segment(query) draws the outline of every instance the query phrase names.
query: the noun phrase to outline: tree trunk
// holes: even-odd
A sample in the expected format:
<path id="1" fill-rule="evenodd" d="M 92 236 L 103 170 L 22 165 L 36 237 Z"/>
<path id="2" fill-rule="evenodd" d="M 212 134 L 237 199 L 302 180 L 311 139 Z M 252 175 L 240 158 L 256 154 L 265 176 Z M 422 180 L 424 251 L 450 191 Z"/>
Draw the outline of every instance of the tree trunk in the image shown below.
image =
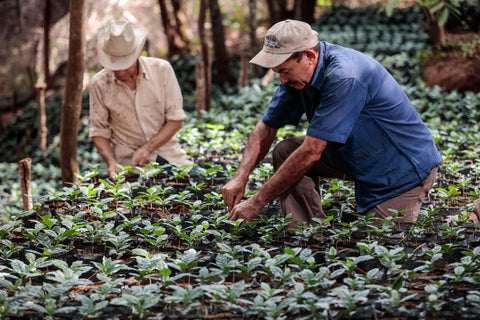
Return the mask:
<path id="1" fill-rule="evenodd" d="M 196 110 L 197 114 L 195 118 L 200 119 L 202 115 L 202 111 L 206 110 L 205 104 L 206 100 L 205 98 L 206 94 L 205 79 L 205 69 L 203 61 L 196 61 L 195 67 L 196 89 Z"/>
<path id="2" fill-rule="evenodd" d="M 160 11 L 161 19 L 165 34 L 167 39 L 168 49 L 168 54 L 167 54 L 169 58 L 173 55 L 174 55 L 176 50 L 175 47 L 174 41 L 174 37 L 173 33 L 171 29 L 171 25 L 167 7 L 165 0 L 158 0 L 159 5 L 160 7 Z"/>
<path id="3" fill-rule="evenodd" d="M 271 25 L 273 25 L 276 23 L 285 19 L 287 15 L 286 10 L 286 0 L 267 0 L 268 11 L 269 11 Z"/>
<path id="4" fill-rule="evenodd" d="M 229 60 L 228 55 L 226 49 L 225 42 L 224 29 L 222 21 L 222 16 L 219 5 L 217 0 L 209 0 L 211 21 L 212 25 L 212 38 L 213 42 L 216 65 L 217 75 L 217 79 L 216 83 L 222 85 L 226 83 L 232 83 L 232 78 L 229 64 Z"/>
<path id="5" fill-rule="evenodd" d="M 316 0 L 295 0 L 294 17 L 296 20 L 300 20 L 308 23 L 311 24 L 315 21 L 314 16 L 315 12 Z"/>
<path id="6" fill-rule="evenodd" d="M 256 0 L 249 0 L 249 31 L 250 47 L 249 54 L 251 59 L 258 53 L 259 49 L 257 43 L 256 30 L 257 26 L 256 5 Z M 260 75 L 260 67 L 254 64 L 249 64 L 249 70 L 252 78 L 256 77 Z"/>
<path id="7" fill-rule="evenodd" d="M 20 29 L 23 25 L 23 20 L 24 20 L 22 11 L 22 7 L 20 2 L 21 2 L 20 0 L 16 0 L 15 3 L 16 19 L 18 22 Z"/>
<path id="8" fill-rule="evenodd" d="M 37 93 L 38 115 L 38 135 L 39 151 L 46 151 L 46 144 L 47 138 L 46 140 L 47 132 L 46 120 L 45 103 L 45 97 L 46 83 L 39 83 L 36 85 Z"/>
<path id="9" fill-rule="evenodd" d="M 19 161 L 18 165 L 19 167 L 19 175 L 22 195 L 23 207 L 23 211 L 30 211 L 33 209 L 33 205 L 31 191 L 31 158 L 27 158 Z"/>
<path id="10" fill-rule="evenodd" d="M 187 46 L 179 33 L 180 31 L 180 26 L 175 27 L 170 18 L 170 13 L 169 15 L 168 7 L 165 0 L 158 0 L 163 28 L 164 28 L 167 39 L 168 45 L 168 57 L 170 58 L 178 54 L 182 54 Z"/>
<path id="11" fill-rule="evenodd" d="M 61 135 L 60 155 L 60 159 L 62 175 L 62 181 L 64 185 L 76 182 L 75 174 L 79 169 L 77 155 L 77 148 L 78 126 L 81 109 L 83 85 L 83 80 L 85 65 L 85 50 L 86 46 L 85 33 L 86 10 L 87 0 L 70 0 L 70 18 L 69 41 L 67 72 L 66 84 L 64 98 L 62 103 L 60 137 Z"/>
<path id="12" fill-rule="evenodd" d="M 184 16 L 181 9 L 181 1 L 179 0 L 171 0 L 172 4 L 174 17 L 175 21 L 175 29 L 182 42 L 185 44 L 185 47 L 188 47 L 188 39 L 187 39 L 182 31 L 182 27 L 184 19 L 183 20 Z"/>
<path id="13" fill-rule="evenodd" d="M 438 44 L 444 43 L 446 38 L 445 29 L 444 27 L 439 25 L 437 16 L 431 14 L 428 8 L 424 7 L 422 7 L 423 10 L 427 18 L 428 25 L 429 29 L 428 31 L 429 37 L 429 44 L 433 47 Z"/>
<path id="14" fill-rule="evenodd" d="M 44 20 L 43 31 L 43 57 L 44 77 L 44 81 L 48 87 L 46 88 L 51 88 L 52 86 L 51 76 L 49 67 L 50 53 L 50 39 L 49 35 L 51 22 L 51 0 L 44 0 L 43 7 Z"/>
<path id="15" fill-rule="evenodd" d="M 249 59 L 246 57 L 242 56 L 240 62 L 240 66 L 239 75 L 237 83 L 239 87 L 244 87 L 248 86 L 249 82 L 248 72 L 249 66 Z"/>
<path id="16" fill-rule="evenodd" d="M 207 111 L 210 109 L 211 83 L 211 67 L 209 49 L 208 43 L 206 37 L 204 23 L 205 25 L 207 6 L 207 0 L 200 0 L 200 6 L 198 23 L 199 35 L 200 40 L 201 44 L 202 58 L 204 67 L 205 91 L 205 102 L 204 104 Z"/>

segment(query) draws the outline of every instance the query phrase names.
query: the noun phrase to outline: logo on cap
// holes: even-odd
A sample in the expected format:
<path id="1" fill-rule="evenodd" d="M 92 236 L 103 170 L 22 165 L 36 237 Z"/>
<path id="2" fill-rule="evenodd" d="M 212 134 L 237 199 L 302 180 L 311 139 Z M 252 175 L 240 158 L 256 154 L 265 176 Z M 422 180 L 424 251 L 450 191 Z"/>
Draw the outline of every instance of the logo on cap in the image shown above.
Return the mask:
<path id="1" fill-rule="evenodd" d="M 272 49 L 279 48 L 281 48 L 277 45 L 277 41 L 276 37 L 269 36 L 265 36 L 264 46 Z"/>

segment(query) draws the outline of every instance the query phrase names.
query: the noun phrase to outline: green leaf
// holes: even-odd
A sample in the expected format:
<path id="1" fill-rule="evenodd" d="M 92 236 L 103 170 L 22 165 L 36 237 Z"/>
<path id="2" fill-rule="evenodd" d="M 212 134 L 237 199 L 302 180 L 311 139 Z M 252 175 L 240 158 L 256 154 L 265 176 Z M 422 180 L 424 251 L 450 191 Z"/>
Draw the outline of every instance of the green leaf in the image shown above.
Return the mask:
<path id="1" fill-rule="evenodd" d="M 449 13 L 449 12 L 448 8 L 444 8 L 440 15 L 440 16 L 438 20 L 438 25 L 441 27 L 443 27 L 446 23 L 448 19 Z"/>
<path id="2" fill-rule="evenodd" d="M 169 277 L 172 273 L 172 271 L 166 267 L 167 268 L 160 269 L 159 273 L 160 273 L 163 278 L 165 278 Z"/>
<path id="3" fill-rule="evenodd" d="M 24 262 L 16 259 L 15 259 L 11 261 L 11 268 L 16 272 L 22 275 L 25 274 L 26 270 L 26 266 Z"/>
<path id="4" fill-rule="evenodd" d="M 150 256 L 149 252 L 144 249 L 140 248 L 136 248 L 132 250 L 132 253 L 139 256 L 148 257 L 146 258 L 150 257 Z"/>
<path id="5" fill-rule="evenodd" d="M 434 5 L 429 7 L 429 11 L 432 15 L 439 10 L 443 8 L 444 8 L 445 4 L 441 1 L 438 2 L 438 3 Z"/>

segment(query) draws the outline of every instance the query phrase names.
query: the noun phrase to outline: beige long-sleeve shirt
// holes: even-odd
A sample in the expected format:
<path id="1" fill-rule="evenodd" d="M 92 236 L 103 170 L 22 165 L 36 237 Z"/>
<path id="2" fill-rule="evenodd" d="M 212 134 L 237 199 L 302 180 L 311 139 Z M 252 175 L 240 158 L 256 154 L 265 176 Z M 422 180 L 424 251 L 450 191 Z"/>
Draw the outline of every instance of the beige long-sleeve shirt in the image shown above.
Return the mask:
<path id="1" fill-rule="evenodd" d="M 110 140 L 116 161 L 123 166 L 131 165 L 131 161 L 133 153 L 151 139 L 164 125 L 168 121 L 183 121 L 186 117 L 183 107 L 183 102 L 180 88 L 172 67 L 166 60 L 147 57 L 139 57 L 139 73 L 136 85 L 136 90 L 132 90 L 125 84 L 116 78 L 112 71 L 104 69 L 95 75 L 92 79 L 90 89 L 90 118 L 91 124 L 89 136 L 93 138 L 99 136 Z M 158 155 L 175 165 L 183 165 L 192 164 L 174 136 L 166 143 L 157 149 L 151 156 L 151 161 L 155 161 Z"/>

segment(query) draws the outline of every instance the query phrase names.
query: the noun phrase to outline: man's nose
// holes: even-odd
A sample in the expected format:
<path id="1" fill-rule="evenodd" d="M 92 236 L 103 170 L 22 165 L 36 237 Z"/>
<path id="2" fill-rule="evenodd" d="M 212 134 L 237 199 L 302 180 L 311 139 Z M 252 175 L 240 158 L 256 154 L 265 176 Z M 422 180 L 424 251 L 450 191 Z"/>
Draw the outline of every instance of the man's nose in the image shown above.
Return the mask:
<path id="1" fill-rule="evenodd" d="M 287 77 L 284 75 L 280 74 L 280 80 L 281 84 L 284 84 L 288 82 L 288 77 Z"/>

